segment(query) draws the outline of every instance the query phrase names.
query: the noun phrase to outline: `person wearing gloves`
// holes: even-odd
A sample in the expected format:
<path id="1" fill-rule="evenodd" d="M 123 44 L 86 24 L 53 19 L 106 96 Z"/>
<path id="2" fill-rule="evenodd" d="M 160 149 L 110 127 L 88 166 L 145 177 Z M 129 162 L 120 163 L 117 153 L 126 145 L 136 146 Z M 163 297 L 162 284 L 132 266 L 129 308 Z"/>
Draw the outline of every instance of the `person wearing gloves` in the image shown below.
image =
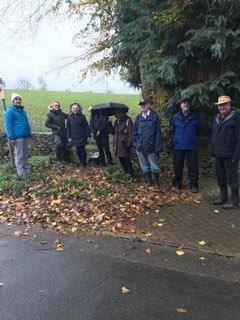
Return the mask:
<path id="1" fill-rule="evenodd" d="M 66 122 L 68 115 L 61 110 L 60 107 L 60 103 L 57 101 L 53 101 L 49 108 L 49 112 L 47 115 L 47 119 L 45 125 L 46 127 L 51 129 L 54 138 L 54 142 L 57 160 L 60 161 L 68 162 L 69 158 L 67 148 L 67 137 Z"/>
<path id="2" fill-rule="evenodd" d="M 174 151 L 173 163 L 174 175 L 172 183 L 173 187 L 178 189 L 182 189 L 182 184 L 184 164 L 186 159 L 188 171 L 188 176 L 190 184 L 190 190 L 194 193 L 198 193 L 198 181 L 199 177 L 198 162 L 198 157 L 197 152 L 200 127 L 200 120 L 198 116 L 192 112 L 191 107 L 191 103 L 189 99 L 184 99 L 180 101 L 180 111 L 174 114 L 171 121 L 171 125 Z"/>
<path id="3" fill-rule="evenodd" d="M 126 113 L 125 111 L 117 111 L 115 116 L 116 120 L 114 124 L 114 134 L 113 143 L 114 141 L 115 154 L 119 159 L 121 165 L 125 173 L 131 175 L 129 176 L 134 177 L 133 169 L 131 160 L 132 140 L 133 123 L 131 119 Z"/>
<path id="4" fill-rule="evenodd" d="M 85 116 L 82 112 L 81 106 L 77 103 L 73 103 L 70 110 L 70 114 L 67 119 L 67 135 L 69 143 L 76 147 L 77 154 L 80 162 L 80 165 L 85 168 L 86 166 L 86 162 L 87 154 L 85 148 L 85 147 L 88 142 L 88 138 L 90 138 L 91 134 L 89 125 Z"/>
<path id="5" fill-rule="evenodd" d="M 240 155 L 240 116 L 232 107 L 232 102 L 229 96 L 220 96 L 215 104 L 218 108 L 218 114 L 213 122 L 212 129 L 211 151 L 212 155 L 215 159 L 215 168 L 217 180 L 220 190 L 220 198 L 213 203 L 216 205 L 222 205 L 224 209 L 234 209 L 239 207 L 239 178 L 238 171 Z M 231 198 L 228 197 L 228 185 L 231 190 Z"/>
<path id="6" fill-rule="evenodd" d="M 163 149 L 163 141 L 162 137 L 160 121 L 157 113 L 151 107 L 151 100 L 144 98 L 139 101 L 140 113 L 135 120 L 134 124 L 133 133 L 133 146 L 137 153 L 142 171 L 143 171 L 146 176 L 149 185 L 153 185 L 154 181 L 158 186 L 160 184 L 159 179 L 159 173 L 160 169 L 158 155 Z"/>
<path id="7" fill-rule="evenodd" d="M 16 93 L 12 93 L 11 98 L 12 103 L 7 109 L 5 113 L 5 119 L 6 135 L 10 142 L 13 147 L 13 153 L 15 165 L 18 176 L 23 177 L 21 178 L 26 178 L 28 173 L 28 157 L 29 139 L 31 136 L 31 131 L 27 115 L 22 104 L 22 97 Z"/>

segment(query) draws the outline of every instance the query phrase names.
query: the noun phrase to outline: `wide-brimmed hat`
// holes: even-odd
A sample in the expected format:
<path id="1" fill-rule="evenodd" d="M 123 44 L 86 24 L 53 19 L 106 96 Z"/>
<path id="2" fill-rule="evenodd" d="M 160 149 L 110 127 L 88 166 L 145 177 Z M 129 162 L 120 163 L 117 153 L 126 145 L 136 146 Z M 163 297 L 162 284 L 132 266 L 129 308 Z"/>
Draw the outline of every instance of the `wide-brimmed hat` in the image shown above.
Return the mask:
<path id="1" fill-rule="evenodd" d="M 221 96 L 218 97 L 218 102 L 214 104 L 216 105 L 219 105 L 228 103 L 232 103 L 232 101 L 230 97 L 225 95 Z"/>

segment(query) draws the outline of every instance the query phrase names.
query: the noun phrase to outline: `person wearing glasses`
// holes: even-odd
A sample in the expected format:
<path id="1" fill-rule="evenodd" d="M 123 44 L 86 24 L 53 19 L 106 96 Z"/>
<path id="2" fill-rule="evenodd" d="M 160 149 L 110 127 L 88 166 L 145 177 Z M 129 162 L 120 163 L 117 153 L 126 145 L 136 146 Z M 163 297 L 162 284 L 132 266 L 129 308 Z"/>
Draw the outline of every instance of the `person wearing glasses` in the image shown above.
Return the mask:
<path id="1" fill-rule="evenodd" d="M 66 122 L 68 115 L 61 110 L 60 102 L 56 101 L 52 101 L 54 102 L 49 106 L 49 112 L 47 115 L 47 119 L 45 125 L 46 127 L 51 129 L 54 138 L 54 142 L 56 155 L 57 160 L 61 162 L 68 162 L 69 158 L 67 148 L 67 135 Z"/>
<path id="2" fill-rule="evenodd" d="M 27 115 L 22 104 L 22 97 L 17 93 L 12 93 L 11 98 L 12 103 L 7 109 L 5 113 L 5 124 L 7 137 L 12 145 L 14 153 L 14 160 L 17 173 L 19 177 L 23 178 L 27 178 L 28 172 L 28 157 L 29 139 L 31 136 L 31 131 Z"/>

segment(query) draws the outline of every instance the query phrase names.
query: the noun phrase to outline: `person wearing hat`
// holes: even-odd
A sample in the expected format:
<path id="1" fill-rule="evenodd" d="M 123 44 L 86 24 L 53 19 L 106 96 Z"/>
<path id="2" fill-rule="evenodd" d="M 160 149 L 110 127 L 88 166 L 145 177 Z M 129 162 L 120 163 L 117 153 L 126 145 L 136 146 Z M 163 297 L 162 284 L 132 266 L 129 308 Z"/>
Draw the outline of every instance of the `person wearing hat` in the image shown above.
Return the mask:
<path id="1" fill-rule="evenodd" d="M 12 104 L 8 107 L 5 113 L 5 124 L 7 137 L 12 145 L 13 146 L 15 167 L 18 175 L 23 178 L 26 178 L 28 173 L 28 163 L 27 165 L 28 155 L 29 139 L 31 136 L 31 131 L 27 115 L 22 104 L 22 98 L 19 94 L 14 92 L 11 96 L 11 100 Z"/>
<path id="2" fill-rule="evenodd" d="M 215 104 L 218 108 L 218 114 L 214 120 L 212 126 L 212 130 L 211 149 L 212 155 L 215 159 L 215 168 L 217 180 L 220 190 L 220 198 L 213 203 L 216 205 L 222 205 L 224 209 L 234 209 L 239 207 L 239 179 L 238 170 L 240 155 L 240 116 L 232 107 L 232 102 L 229 96 L 220 96 Z M 228 196 L 228 185 L 231 190 L 231 197 Z"/>
<path id="3" fill-rule="evenodd" d="M 189 99 L 184 99 L 180 101 L 180 111 L 174 114 L 171 121 L 171 125 L 174 151 L 173 161 L 174 175 L 172 183 L 174 188 L 181 189 L 182 185 L 184 163 L 186 159 L 188 171 L 188 179 L 189 177 L 191 191 L 195 193 L 198 192 L 198 181 L 199 177 L 198 164 L 198 158 L 197 153 L 199 132 L 200 126 L 200 121 L 199 117 L 195 114 L 191 112 L 191 103 Z"/>
<path id="4" fill-rule="evenodd" d="M 52 134 L 54 138 L 54 143 L 55 147 L 56 157 L 58 161 L 68 162 L 69 160 L 69 156 L 67 148 L 67 137 L 66 122 L 68 115 L 61 110 L 61 107 L 59 102 L 57 101 L 53 101 L 50 107 L 50 109 L 47 115 L 47 119 L 45 125 L 46 127 L 51 129 L 52 130 Z"/>
<path id="5" fill-rule="evenodd" d="M 163 141 L 162 137 L 161 130 L 160 120 L 157 113 L 151 107 L 151 100 L 144 98 L 139 101 L 140 110 L 140 114 L 136 118 L 134 123 L 133 134 L 133 146 L 137 153 L 142 171 L 146 176 L 149 185 L 153 185 L 154 181 L 158 186 L 160 184 L 159 179 L 159 173 L 160 169 L 158 155 L 162 151 L 163 145 Z"/>
<path id="6" fill-rule="evenodd" d="M 70 115 L 68 115 L 67 122 L 67 136 L 69 143 L 70 143 L 76 147 L 77 154 L 80 162 L 80 165 L 85 168 L 86 167 L 86 163 L 87 155 L 85 147 L 88 142 L 88 138 L 92 137 L 91 136 L 90 129 L 89 125 L 85 116 L 82 112 L 82 108 L 79 104 L 75 102 L 75 103 L 71 104 L 70 113 Z"/>

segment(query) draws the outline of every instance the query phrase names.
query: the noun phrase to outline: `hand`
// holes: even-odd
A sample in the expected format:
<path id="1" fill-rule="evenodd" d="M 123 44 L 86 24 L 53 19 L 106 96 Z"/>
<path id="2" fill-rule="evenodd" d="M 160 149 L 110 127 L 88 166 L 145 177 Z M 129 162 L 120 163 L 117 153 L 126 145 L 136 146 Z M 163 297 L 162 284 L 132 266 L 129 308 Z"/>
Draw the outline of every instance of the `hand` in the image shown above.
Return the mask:
<path id="1" fill-rule="evenodd" d="M 100 135 L 100 131 L 97 131 L 96 134 L 96 136 L 99 136 Z"/>
<path id="2" fill-rule="evenodd" d="M 72 143 L 72 138 L 69 138 L 68 141 L 70 143 Z"/>
<path id="3" fill-rule="evenodd" d="M 234 165 L 236 162 L 235 158 L 232 158 L 231 161 Z"/>

